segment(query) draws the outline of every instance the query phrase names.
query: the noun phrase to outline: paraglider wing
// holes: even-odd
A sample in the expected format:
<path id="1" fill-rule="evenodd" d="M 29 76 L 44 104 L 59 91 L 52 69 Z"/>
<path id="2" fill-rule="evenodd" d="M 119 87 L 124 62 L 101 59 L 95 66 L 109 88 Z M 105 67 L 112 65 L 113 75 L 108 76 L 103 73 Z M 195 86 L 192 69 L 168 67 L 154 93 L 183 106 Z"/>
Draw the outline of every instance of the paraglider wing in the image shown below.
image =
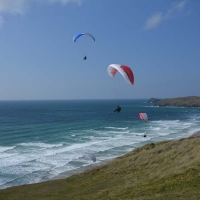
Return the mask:
<path id="1" fill-rule="evenodd" d="M 87 33 L 80 33 L 76 34 L 73 38 L 73 42 L 76 42 L 77 39 L 82 36 L 85 35 L 89 36 L 89 37 L 95 41 L 94 35 L 93 37 L 91 34 Z"/>
<path id="2" fill-rule="evenodd" d="M 146 122 L 148 121 L 148 118 L 146 113 L 140 113 L 138 114 L 140 118 L 140 119 Z"/>
<path id="3" fill-rule="evenodd" d="M 85 153 L 87 154 L 84 154 L 84 156 L 90 159 L 94 162 L 96 162 L 96 158 L 94 154 L 89 153 Z"/>
<path id="4" fill-rule="evenodd" d="M 133 85 L 134 83 L 134 76 L 132 71 L 128 66 L 117 64 L 113 64 L 109 65 L 107 70 L 109 75 L 113 77 L 114 77 L 117 72 L 118 71 L 123 77 L 128 84 Z"/>

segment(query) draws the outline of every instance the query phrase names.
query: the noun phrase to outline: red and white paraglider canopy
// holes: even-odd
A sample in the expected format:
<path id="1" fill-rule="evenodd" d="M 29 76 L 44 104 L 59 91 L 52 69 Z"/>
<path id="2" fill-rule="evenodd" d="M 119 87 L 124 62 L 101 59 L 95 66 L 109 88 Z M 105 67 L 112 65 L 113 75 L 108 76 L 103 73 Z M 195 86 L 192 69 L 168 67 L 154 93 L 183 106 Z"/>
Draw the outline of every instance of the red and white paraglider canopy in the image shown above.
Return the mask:
<path id="1" fill-rule="evenodd" d="M 146 113 L 140 113 L 138 114 L 140 118 L 140 119 L 146 122 L 148 121 L 148 118 Z"/>
<path id="2" fill-rule="evenodd" d="M 134 83 L 134 76 L 132 71 L 128 66 L 117 64 L 113 64 L 109 65 L 107 70 L 109 75 L 113 77 L 114 77 L 117 72 L 118 71 L 123 77 L 128 84 L 133 85 Z"/>

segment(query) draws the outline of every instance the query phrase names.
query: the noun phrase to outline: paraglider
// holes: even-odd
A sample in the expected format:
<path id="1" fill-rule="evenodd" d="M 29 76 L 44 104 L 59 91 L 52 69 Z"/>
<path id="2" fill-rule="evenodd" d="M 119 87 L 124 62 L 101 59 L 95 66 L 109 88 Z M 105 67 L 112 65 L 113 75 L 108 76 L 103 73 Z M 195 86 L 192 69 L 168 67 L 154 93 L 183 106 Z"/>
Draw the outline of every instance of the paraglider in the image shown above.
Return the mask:
<path id="1" fill-rule="evenodd" d="M 122 107 L 118 106 L 117 107 L 114 111 L 114 112 L 118 112 L 118 114 L 121 110 L 121 108 Z"/>
<path id="2" fill-rule="evenodd" d="M 107 69 L 108 73 L 111 77 L 114 77 L 116 75 L 117 71 L 122 75 L 125 80 L 129 85 L 133 85 L 134 83 L 134 76 L 132 71 L 128 66 L 117 64 L 112 64 L 110 65 L 109 65 Z"/>
<path id="3" fill-rule="evenodd" d="M 135 135 L 138 136 L 146 137 L 146 134 L 142 135 Z"/>
<path id="4" fill-rule="evenodd" d="M 82 154 L 77 154 L 72 157 L 72 161 L 76 160 L 82 157 L 84 157 L 88 159 L 94 161 L 92 162 L 96 162 L 96 158 L 94 154 L 90 153 L 86 153 Z"/>
<path id="5" fill-rule="evenodd" d="M 96 162 L 96 158 L 94 154 L 89 153 L 85 153 L 84 156 L 90 159 L 94 162 Z"/>
<path id="6" fill-rule="evenodd" d="M 90 37 L 94 42 L 95 40 L 94 36 L 89 33 L 79 33 L 75 35 L 74 34 L 73 41 L 73 42 L 77 42 L 75 41 L 80 37 L 85 35 Z"/>
<path id="7" fill-rule="evenodd" d="M 146 122 L 148 121 L 148 118 L 146 113 L 140 113 L 138 114 L 140 119 Z"/>
<path id="8" fill-rule="evenodd" d="M 134 83 L 134 76 L 132 70 L 131 71 L 130 67 L 124 65 L 116 64 L 112 64 L 108 66 L 107 71 L 110 76 L 113 77 L 115 76 L 118 71 L 121 74 L 125 80 L 129 85 L 133 85 Z M 118 114 L 121 110 L 121 108 L 122 107 L 118 106 L 117 107 L 114 111 L 114 112 L 118 112 Z"/>
<path id="9" fill-rule="evenodd" d="M 89 33 L 79 33 L 75 35 L 74 34 L 73 41 L 74 42 L 76 42 L 79 37 L 83 36 L 87 36 L 93 40 L 94 42 L 95 40 L 94 36 Z M 86 60 L 87 58 L 87 56 L 84 56 L 83 60 Z"/>

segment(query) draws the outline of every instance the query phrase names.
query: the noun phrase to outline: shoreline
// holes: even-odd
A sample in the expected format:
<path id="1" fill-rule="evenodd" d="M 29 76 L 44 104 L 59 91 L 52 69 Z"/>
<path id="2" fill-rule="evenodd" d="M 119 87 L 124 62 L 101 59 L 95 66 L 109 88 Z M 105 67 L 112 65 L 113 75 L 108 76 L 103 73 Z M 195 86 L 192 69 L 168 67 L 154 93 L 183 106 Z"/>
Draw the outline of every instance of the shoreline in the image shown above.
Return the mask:
<path id="1" fill-rule="evenodd" d="M 112 159 L 106 159 L 108 160 L 101 161 L 97 163 L 93 163 L 89 165 L 75 169 L 61 173 L 60 174 L 56 176 L 49 180 L 54 180 L 63 179 L 67 178 L 73 175 L 81 173 L 89 169 L 91 169 L 97 166 L 103 165 L 109 162 L 110 161 L 114 160 Z M 198 131 L 197 131 L 187 137 L 200 136 L 200 130 Z"/>
<path id="2" fill-rule="evenodd" d="M 103 165 L 97 166 L 86 171 L 64 179 L 51 180 L 36 184 L 28 184 L 17 187 L 9 188 L 0 192 L 0 199 L 17 199 L 24 200 L 31 199 L 29 200 L 56 199 L 99 199 L 130 199 L 147 198 L 153 200 L 165 199 L 169 197 L 168 199 L 189 199 L 199 199 L 199 167 L 200 160 L 198 159 L 200 156 L 200 136 L 195 136 L 191 137 L 191 133 L 187 137 L 181 137 L 176 140 L 170 139 L 144 145 L 133 151 L 129 150 L 129 153 L 115 159 Z M 97 159 L 97 163 L 93 163 L 98 165 L 101 161 Z M 196 129 L 192 133 L 197 134 Z M 89 162 L 88 165 L 92 163 L 93 162 Z"/>
<path id="3" fill-rule="evenodd" d="M 101 161 L 100 161 L 97 163 L 92 163 L 86 166 L 81 167 L 76 169 L 71 169 L 73 170 L 63 172 L 47 180 L 39 181 L 42 182 L 57 180 L 66 179 L 74 175 L 78 175 L 88 170 L 90 170 L 98 166 L 101 166 L 106 164 L 110 162 L 118 157 L 119 157 L 121 156 L 117 156 L 116 158 L 109 159 Z M 196 137 L 199 137 L 200 135 L 200 130 L 198 131 L 197 131 L 193 133 L 188 135 L 188 136 L 182 138 Z M 7 187 L 10 188 L 15 186 L 10 186 L 12 187 Z M 24 185 L 28 185 L 30 184 L 26 184 Z M 2 188 L 5 189 L 7 188 Z M 2 190 L 1 188 L 0 190 Z"/>
<path id="4" fill-rule="evenodd" d="M 63 179 L 67 178 L 73 175 L 81 173 L 89 169 L 91 169 L 97 166 L 103 165 L 107 163 L 113 159 L 106 159 L 108 160 L 101 161 L 97 163 L 92 163 L 89 165 L 75 169 L 72 169 L 72 170 L 61 173 L 60 174 L 56 176 L 49 180 L 54 180 Z"/>
<path id="5" fill-rule="evenodd" d="M 193 133 L 191 136 L 200 136 L 200 131 L 196 131 L 198 132 Z"/>

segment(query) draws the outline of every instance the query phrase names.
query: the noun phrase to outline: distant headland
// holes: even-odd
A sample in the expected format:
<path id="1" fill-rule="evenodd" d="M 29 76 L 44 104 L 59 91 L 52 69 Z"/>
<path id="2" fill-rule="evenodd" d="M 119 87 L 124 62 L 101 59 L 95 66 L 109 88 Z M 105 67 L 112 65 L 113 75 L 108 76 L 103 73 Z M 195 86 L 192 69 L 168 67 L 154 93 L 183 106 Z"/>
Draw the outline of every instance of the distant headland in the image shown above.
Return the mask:
<path id="1" fill-rule="evenodd" d="M 152 98 L 148 100 L 149 103 L 153 103 L 156 106 L 161 106 L 159 107 L 166 106 L 183 107 L 200 107 L 200 97 L 196 96 L 190 96 L 186 97 L 172 98 L 167 98 L 160 100 L 162 99 Z"/>
<path id="2" fill-rule="evenodd" d="M 151 98 L 147 101 L 150 103 L 153 103 L 154 104 L 160 101 L 161 101 L 161 99 L 155 98 Z"/>

